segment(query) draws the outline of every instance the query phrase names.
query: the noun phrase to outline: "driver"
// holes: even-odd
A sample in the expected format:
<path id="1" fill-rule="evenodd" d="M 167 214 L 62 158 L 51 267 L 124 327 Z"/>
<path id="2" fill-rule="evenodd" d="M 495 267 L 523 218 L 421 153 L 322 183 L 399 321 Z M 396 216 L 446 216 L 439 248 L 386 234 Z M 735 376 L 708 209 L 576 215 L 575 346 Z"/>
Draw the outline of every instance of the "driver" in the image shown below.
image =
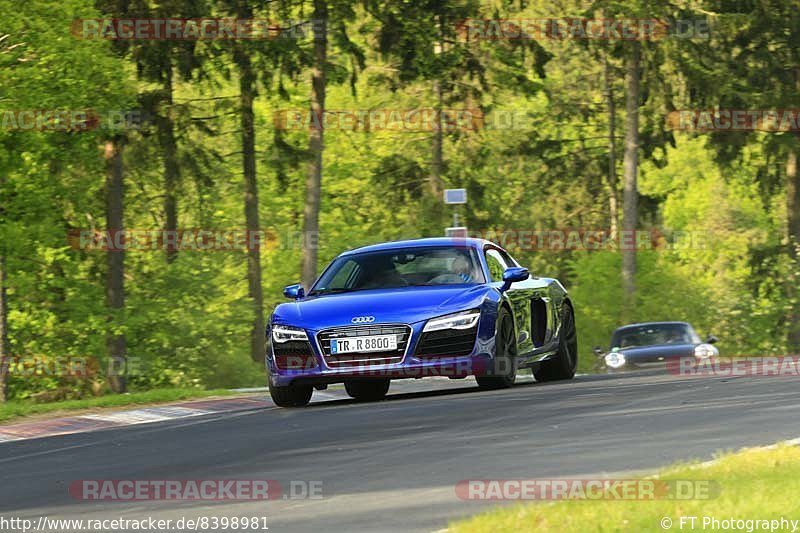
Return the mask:
<path id="1" fill-rule="evenodd" d="M 669 333 L 668 338 L 666 342 L 669 344 L 681 344 L 688 343 L 687 337 L 682 330 L 674 330 Z"/>
<path id="2" fill-rule="evenodd" d="M 472 265 L 468 258 L 464 254 L 460 254 L 452 261 L 451 268 L 452 272 L 456 275 L 465 283 L 469 283 L 472 279 Z"/>

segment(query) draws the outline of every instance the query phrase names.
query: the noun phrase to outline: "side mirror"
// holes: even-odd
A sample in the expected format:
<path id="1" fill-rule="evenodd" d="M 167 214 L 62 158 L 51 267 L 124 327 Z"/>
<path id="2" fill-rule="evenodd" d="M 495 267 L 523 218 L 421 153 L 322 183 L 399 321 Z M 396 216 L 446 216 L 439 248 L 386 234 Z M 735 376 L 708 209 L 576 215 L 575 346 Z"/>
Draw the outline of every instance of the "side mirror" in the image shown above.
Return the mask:
<path id="1" fill-rule="evenodd" d="M 600 346 L 595 346 L 593 349 L 593 353 L 597 356 L 599 357 L 603 356 L 604 352 Z"/>
<path id="2" fill-rule="evenodd" d="M 712 335 L 708 335 L 705 341 L 706 343 L 711 344 L 717 343 L 719 339 L 716 336 Z"/>
<path id="3" fill-rule="evenodd" d="M 294 284 L 284 288 L 283 293 L 286 298 L 293 299 L 299 299 L 305 297 L 305 292 L 303 286 L 300 284 Z"/>
<path id="4" fill-rule="evenodd" d="M 502 278 L 504 283 L 500 289 L 503 292 L 509 289 L 512 283 L 524 281 L 529 278 L 529 269 L 522 267 L 509 267 L 504 272 Z"/>

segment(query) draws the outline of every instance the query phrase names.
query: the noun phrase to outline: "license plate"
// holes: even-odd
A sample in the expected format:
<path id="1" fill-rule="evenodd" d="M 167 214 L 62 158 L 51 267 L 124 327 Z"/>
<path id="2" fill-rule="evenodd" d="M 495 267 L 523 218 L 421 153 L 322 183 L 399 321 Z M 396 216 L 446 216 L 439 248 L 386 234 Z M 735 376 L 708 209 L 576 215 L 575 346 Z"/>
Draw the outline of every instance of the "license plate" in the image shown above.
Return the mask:
<path id="1" fill-rule="evenodd" d="M 397 349 L 397 335 L 376 335 L 372 336 L 351 337 L 331 340 L 331 354 L 356 353 L 392 351 Z"/>

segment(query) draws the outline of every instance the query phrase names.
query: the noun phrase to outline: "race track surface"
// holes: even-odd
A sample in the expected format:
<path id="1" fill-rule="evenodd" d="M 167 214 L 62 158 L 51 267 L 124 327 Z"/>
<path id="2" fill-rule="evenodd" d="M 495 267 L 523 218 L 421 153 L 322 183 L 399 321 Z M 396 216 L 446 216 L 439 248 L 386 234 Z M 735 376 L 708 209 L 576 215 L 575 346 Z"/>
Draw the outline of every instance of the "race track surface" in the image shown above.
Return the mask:
<path id="1" fill-rule="evenodd" d="M 537 385 L 526 379 L 511 390 L 478 392 L 472 380 L 394 382 L 388 400 L 364 405 L 338 398 L 335 392 L 316 393 L 321 400 L 304 409 L 266 408 L 66 436 L 0 443 L 0 516 L 27 518 L 160 518 L 240 516 L 264 517 L 270 531 L 435 531 L 446 527 L 448 521 L 472 515 L 495 503 L 459 500 L 454 485 L 464 479 L 546 478 L 601 475 L 647 470 L 679 460 L 711 459 L 716 451 L 768 444 L 800 436 L 796 409 L 800 377 L 682 377 L 651 372 L 602 376 L 580 376 L 570 382 Z M 67 492 L 71 482 L 83 480 L 276 479 L 286 488 L 292 480 L 321 482 L 322 498 L 261 501 L 184 502 L 166 501 L 125 502 L 76 500 Z"/>

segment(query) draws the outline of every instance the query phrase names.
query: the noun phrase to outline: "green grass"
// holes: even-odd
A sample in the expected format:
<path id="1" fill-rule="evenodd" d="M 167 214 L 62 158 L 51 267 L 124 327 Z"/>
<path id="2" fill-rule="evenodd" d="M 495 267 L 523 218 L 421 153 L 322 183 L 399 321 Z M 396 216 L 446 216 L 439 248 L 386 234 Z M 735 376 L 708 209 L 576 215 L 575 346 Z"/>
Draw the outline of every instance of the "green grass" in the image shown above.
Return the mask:
<path id="1" fill-rule="evenodd" d="M 783 446 L 772 449 L 754 449 L 724 456 L 709 466 L 687 465 L 672 467 L 659 473 L 658 479 L 709 480 L 718 487 L 718 496 L 702 500 L 661 500 L 641 501 L 577 500 L 546 503 L 531 503 L 501 507 L 467 520 L 451 524 L 449 531 L 454 533 L 548 531 L 566 532 L 657 531 L 706 531 L 717 530 L 712 523 L 703 528 L 703 517 L 715 517 L 721 520 L 730 518 L 747 520 L 800 519 L 798 511 L 798 495 L 800 491 L 800 447 Z M 694 529 L 687 521 L 680 528 L 680 516 L 698 516 Z M 671 527 L 663 528 L 660 521 L 667 516 L 671 521 Z"/>
<path id="2" fill-rule="evenodd" d="M 70 400 L 48 403 L 37 403 L 26 401 L 11 401 L 0 405 L 0 423 L 11 421 L 19 421 L 18 419 L 28 416 L 85 410 L 90 409 L 118 407 L 147 404 L 164 403 L 188 399 L 215 396 L 232 395 L 230 391 L 224 389 L 216 390 L 204 390 L 185 388 L 171 388 L 121 394 L 108 395 L 77 400 Z"/>

